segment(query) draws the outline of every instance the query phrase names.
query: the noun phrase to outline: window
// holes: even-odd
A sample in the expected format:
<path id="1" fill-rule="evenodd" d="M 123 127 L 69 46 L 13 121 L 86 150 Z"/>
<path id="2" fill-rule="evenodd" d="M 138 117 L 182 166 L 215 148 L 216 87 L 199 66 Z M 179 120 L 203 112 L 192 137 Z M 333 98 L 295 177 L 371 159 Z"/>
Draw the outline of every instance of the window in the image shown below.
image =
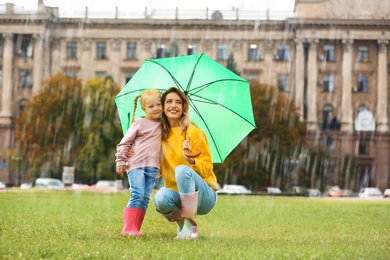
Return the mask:
<path id="1" fill-rule="evenodd" d="M 77 58 L 77 43 L 75 42 L 67 42 L 67 47 L 66 54 L 68 59 L 73 59 Z"/>
<path id="2" fill-rule="evenodd" d="M 75 71 L 69 70 L 67 72 L 66 70 L 66 75 L 70 78 L 76 78 L 76 76 L 77 76 Z"/>
<path id="3" fill-rule="evenodd" d="M 366 76 L 359 76 L 358 79 L 358 87 L 357 91 L 360 92 L 368 92 L 368 77 Z"/>
<path id="4" fill-rule="evenodd" d="M 257 73 L 249 73 L 246 78 L 248 81 L 255 81 L 253 80 L 257 81 L 258 79 L 259 74 Z"/>
<path id="5" fill-rule="evenodd" d="M 104 71 L 96 71 L 95 74 L 96 77 L 104 77 L 106 74 L 106 72 Z"/>
<path id="6" fill-rule="evenodd" d="M 331 119 L 333 118 L 333 107 L 329 105 L 325 105 L 323 108 L 322 117 L 322 130 L 325 130 L 330 128 Z"/>
<path id="7" fill-rule="evenodd" d="M 248 47 L 248 61 L 254 61 L 258 60 L 258 48 L 257 44 L 250 44 Z"/>
<path id="8" fill-rule="evenodd" d="M 97 53 L 96 55 L 97 59 L 107 59 L 106 46 L 106 42 L 97 42 Z"/>
<path id="9" fill-rule="evenodd" d="M 137 57 L 137 44 L 134 42 L 130 42 L 128 43 L 127 44 L 127 59 L 136 59 Z"/>
<path id="10" fill-rule="evenodd" d="M 365 138 L 363 138 L 359 140 L 358 154 L 361 155 L 369 155 L 369 140 Z"/>
<path id="11" fill-rule="evenodd" d="M 325 136 L 324 143 L 324 147 L 325 147 L 330 151 L 334 151 L 335 147 L 335 142 L 333 138 L 328 136 L 326 138 Z"/>
<path id="12" fill-rule="evenodd" d="M 20 114 L 24 111 L 26 103 L 26 99 L 21 99 L 19 102 L 19 112 Z"/>
<path id="13" fill-rule="evenodd" d="M 289 59 L 289 46 L 285 44 L 281 44 L 280 46 L 279 44 L 277 57 L 276 59 L 280 61 L 288 61 Z"/>
<path id="14" fill-rule="evenodd" d="M 135 74 L 131 72 L 127 72 L 126 75 L 126 79 L 125 77 L 126 84 L 134 75 Z"/>
<path id="15" fill-rule="evenodd" d="M 323 50 L 323 56 L 324 54 L 323 61 L 325 61 L 334 62 L 335 60 L 334 50 L 334 46 L 332 45 L 324 45 Z"/>
<path id="16" fill-rule="evenodd" d="M 164 58 L 165 56 L 165 51 L 166 45 L 161 43 L 160 42 L 157 46 L 157 50 L 156 57 L 159 58 Z"/>
<path id="17" fill-rule="evenodd" d="M 332 75 L 326 75 L 324 76 L 323 91 L 326 92 L 333 92 L 334 90 L 334 76 Z"/>
<path id="18" fill-rule="evenodd" d="M 18 35 L 17 40 L 17 45 L 16 43 L 17 51 L 18 55 L 24 57 L 32 57 L 33 47 L 32 36 L 30 35 Z"/>
<path id="19" fill-rule="evenodd" d="M 368 62 L 368 47 L 366 46 L 360 46 L 358 49 L 358 62 Z"/>
<path id="20" fill-rule="evenodd" d="M 358 113 L 362 111 L 369 111 L 368 107 L 364 105 L 360 105 L 358 108 Z"/>
<path id="21" fill-rule="evenodd" d="M 4 56 L 3 55 L 3 47 L 4 43 L 3 45 L 3 41 L 4 40 L 0 39 L 0 57 Z"/>
<path id="22" fill-rule="evenodd" d="M 280 92 L 287 92 L 289 90 L 288 79 L 288 75 L 286 74 L 278 74 L 278 88 Z"/>
<path id="23" fill-rule="evenodd" d="M 217 51 L 217 60 L 227 60 L 228 58 L 228 48 L 227 44 L 218 44 Z"/>
<path id="24" fill-rule="evenodd" d="M 32 82 L 31 71 L 29 70 L 21 70 L 20 73 L 20 82 L 19 86 L 23 88 L 31 88 L 32 86 Z"/>
<path id="25" fill-rule="evenodd" d="M 198 53 L 197 48 L 197 44 L 195 43 L 190 43 L 189 45 L 188 43 L 187 50 L 187 55 L 197 54 Z"/>

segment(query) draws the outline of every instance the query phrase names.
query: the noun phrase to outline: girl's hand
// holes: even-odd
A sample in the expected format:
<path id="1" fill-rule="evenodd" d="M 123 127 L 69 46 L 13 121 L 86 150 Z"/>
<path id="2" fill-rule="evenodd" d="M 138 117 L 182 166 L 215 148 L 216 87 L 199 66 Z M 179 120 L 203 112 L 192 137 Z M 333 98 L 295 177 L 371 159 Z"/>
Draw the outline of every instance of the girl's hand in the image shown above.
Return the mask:
<path id="1" fill-rule="evenodd" d="M 123 174 L 126 173 L 126 168 L 128 168 L 124 165 L 120 165 L 122 166 L 117 166 L 116 169 L 117 174 L 121 176 L 125 175 Z"/>
<path id="2" fill-rule="evenodd" d="M 130 149 L 128 152 L 128 156 L 131 157 L 135 155 L 135 153 L 133 149 Z"/>

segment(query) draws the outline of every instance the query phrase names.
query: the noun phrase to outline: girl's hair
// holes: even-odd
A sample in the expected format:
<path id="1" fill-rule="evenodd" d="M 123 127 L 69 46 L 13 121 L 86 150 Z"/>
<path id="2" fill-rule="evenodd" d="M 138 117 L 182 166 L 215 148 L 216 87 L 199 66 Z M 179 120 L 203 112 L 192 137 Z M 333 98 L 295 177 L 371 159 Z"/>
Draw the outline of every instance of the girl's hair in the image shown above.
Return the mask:
<path id="1" fill-rule="evenodd" d="M 171 87 L 164 93 L 163 94 L 161 98 L 161 102 L 164 110 L 164 105 L 166 98 L 167 95 L 171 93 L 175 93 L 179 95 L 179 96 L 182 101 L 182 113 L 180 121 L 180 130 L 181 134 L 184 134 L 188 127 L 190 123 L 190 118 L 188 113 L 189 109 L 189 101 L 185 95 L 182 91 L 175 87 Z M 165 113 L 162 113 L 162 139 L 167 139 L 169 136 L 170 131 L 171 127 Z"/>
<path id="2" fill-rule="evenodd" d="M 138 99 L 140 98 L 140 103 L 143 110 L 147 99 L 156 98 L 162 99 L 161 98 L 161 92 L 155 89 L 148 89 L 146 90 L 145 90 L 139 95 L 135 97 L 134 102 L 134 107 L 132 117 L 130 123 L 133 123 L 135 120 L 135 114 L 136 112 Z"/>

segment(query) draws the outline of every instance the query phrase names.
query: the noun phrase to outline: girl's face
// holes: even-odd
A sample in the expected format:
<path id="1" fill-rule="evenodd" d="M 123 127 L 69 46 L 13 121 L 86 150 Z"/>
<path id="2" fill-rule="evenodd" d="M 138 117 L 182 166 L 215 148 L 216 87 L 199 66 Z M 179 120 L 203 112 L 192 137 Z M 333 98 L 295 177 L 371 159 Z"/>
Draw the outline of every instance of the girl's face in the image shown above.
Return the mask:
<path id="1" fill-rule="evenodd" d="M 145 101 L 145 105 L 143 108 L 146 114 L 146 118 L 151 120 L 155 120 L 159 119 L 162 114 L 162 108 L 161 99 L 157 97 L 152 97 L 154 98 L 147 98 Z"/>
<path id="2" fill-rule="evenodd" d="M 169 121 L 180 121 L 182 114 L 183 103 L 180 97 L 177 93 L 172 92 L 167 95 L 165 100 L 164 107 L 164 112 Z"/>

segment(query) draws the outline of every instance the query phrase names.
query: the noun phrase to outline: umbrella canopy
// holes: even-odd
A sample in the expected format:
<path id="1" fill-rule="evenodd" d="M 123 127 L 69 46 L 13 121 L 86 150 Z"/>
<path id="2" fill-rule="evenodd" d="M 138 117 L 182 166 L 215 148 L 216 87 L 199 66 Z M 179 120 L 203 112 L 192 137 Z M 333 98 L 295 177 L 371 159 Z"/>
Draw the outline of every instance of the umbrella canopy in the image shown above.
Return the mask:
<path id="1" fill-rule="evenodd" d="M 189 114 L 193 122 L 204 131 L 208 139 L 214 164 L 222 162 L 229 154 L 255 127 L 250 92 L 249 82 L 218 63 L 204 54 L 181 56 L 177 57 L 146 60 L 140 68 L 115 98 L 123 131 L 125 133 L 129 127 L 133 106 L 134 98 L 146 89 L 153 88 L 164 91 L 171 87 L 176 87 L 183 91 L 189 100 L 190 106 Z M 136 113 L 135 118 L 145 114 L 139 107 Z"/>

